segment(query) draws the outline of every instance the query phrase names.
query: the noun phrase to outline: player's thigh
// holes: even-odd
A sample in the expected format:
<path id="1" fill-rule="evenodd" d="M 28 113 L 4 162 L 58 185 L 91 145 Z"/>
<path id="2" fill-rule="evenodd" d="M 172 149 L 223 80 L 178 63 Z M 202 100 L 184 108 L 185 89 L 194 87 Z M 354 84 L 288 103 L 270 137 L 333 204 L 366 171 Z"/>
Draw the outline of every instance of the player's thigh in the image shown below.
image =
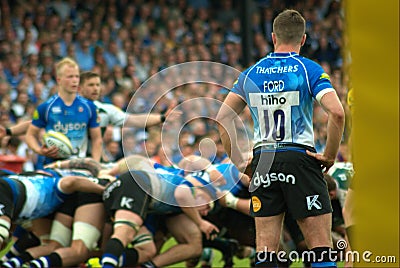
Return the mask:
<path id="1" fill-rule="evenodd" d="M 307 244 L 308 248 L 323 247 L 329 247 L 332 245 L 331 236 L 332 217 L 331 213 L 327 213 L 322 215 L 312 216 L 297 220 L 297 222 L 304 236 L 306 244 Z"/>
<path id="2" fill-rule="evenodd" d="M 255 217 L 256 235 L 256 251 L 278 251 L 279 241 L 282 229 L 282 225 L 284 214 L 283 213 L 274 216 L 264 217 Z"/>
<path id="3" fill-rule="evenodd" d="M 71 240 L 72 229 L 73 217 L 70 215 L 59 212 L 57 212 L 54 217 L 54 219 L 52 223 L 50 235 L 50 239 L 53 243 L 57 243 L 59 248 L 60 246 L 65 247 L 70 246 Z"/>
<path id="4" fill-rule="evenodd" d="M 51 231 L 53 220 L 54 220 L 53 215 L 49 215 L 48 217 L 41 218 L 33 220 L 32 221 L 31 231 L 38 237 L 39 237 L 43 244 L 44 243 L 48 243 L 49 236 Z"/>
<path id="5" fill-rule="evenodd" d="M 201 231 L 197 225 L 190 218 L 184 214 L 180 214 L 173 216 L 166 219 L 166 224 L 169 231 L 175 238 L 179 243 L 197 243 L 202 241 L 202 236 Z"/>
<path id="6" fill-rule="evenodd" d="M 77 209 L 74 216 L 74 221 L 77 222 L 84 222 L 93 226 L 99 230 L 101 230 L 103 227 L 105 219 L 105 213 L 104 206 L 102 202 L 97 202 L 99 203 L 95 203 L 83 205 L 77 208 Z"/>

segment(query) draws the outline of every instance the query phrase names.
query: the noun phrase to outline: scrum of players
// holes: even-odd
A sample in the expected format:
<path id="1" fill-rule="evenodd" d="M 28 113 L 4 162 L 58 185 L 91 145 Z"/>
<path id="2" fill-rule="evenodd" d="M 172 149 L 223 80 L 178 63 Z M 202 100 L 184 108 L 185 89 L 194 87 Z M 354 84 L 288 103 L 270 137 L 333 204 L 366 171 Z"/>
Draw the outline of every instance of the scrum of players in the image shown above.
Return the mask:
<path id="1" fill-rule="evenodd" d="M 221 251 L 225 268 L 234 266 L 233 257 L 254 259 L 255 233 L 254 220 L 250 215 L 250 196 L 247 189 L 251 178 L 237 169 L 228 158 L 212 163 L 209 159 L 195 155 L 186 156 L 179 162 L 166 166 L 139 155 L 131 155 L 115 163 L 104 165 L 101 161 L 101 129 L 109 125 L 147 127 L 172 121 L 181 115 L 171 109 L 162 114 L 127 114 L 112 105 L 99 102 L 101 81 L 98 75 L 90 72 L 79 74 L 79 68 L 73 60 L 65 59 L 57 65 L 58 94 L 39 106 L 32 120 L 6 130 L 0 126 L 0 139 L 8 134 L 17 135 L 26 134 L 28 144 L 33 151 L 45 157 L 45 164 L 41 170 L 17 174 L 6 170 L 0 172 L 0 247 L 4 254 L 0 263 L 0 267 L 61 267 L 65 266 L 110 267 L 162 267 L 185 261 L 186 267 L 195 267 L 200 262 L 202 267 L 210 267 L 212 263 L 212 248 Z M 349 181 L 354 173 L 351 163 L 337 162 L 325 176 L 333 208 L 333 240 L 347 239 L 344 217 L 342 211 Z M 87 118 L 79 117 L 79 124 L 87 127 L 77 129 L 68 137 L 75 148 L 79 148 L 79 158 L 56 160 L 57 148 L 48 148 L 40 144 L 40 130 L 52 130 L 51 122 L 57 120 L 69 124 L 77 121 L 76 112 L 85 106 Z M 307 249 L 300 229 L 288 213 L 285 218 L 284 234 L 281 240 L 281 248 L 288 252 L 294 250 L 301 252 Z M 161 253 L 162 246 L 171 236 L 178 242 Z M 61 118 L 59 107 L 67 107 L 73 116 Z M 91 157 L 86 157 L 87 147 L 92 147 Z M 100 122 L 95 114 L 100 114 Z M 284 267 L 291 263 L 281 263 Z"/>

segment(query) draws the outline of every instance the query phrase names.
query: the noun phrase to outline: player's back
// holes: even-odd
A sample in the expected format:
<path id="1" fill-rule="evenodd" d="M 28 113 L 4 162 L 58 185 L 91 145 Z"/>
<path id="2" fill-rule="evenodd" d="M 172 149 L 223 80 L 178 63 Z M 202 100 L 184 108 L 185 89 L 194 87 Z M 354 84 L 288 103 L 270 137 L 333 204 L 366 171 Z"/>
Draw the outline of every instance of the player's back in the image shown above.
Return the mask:
<path id="1" fill-rule="evenodd" d="M 8 178 L 19 181 L 25 186 L 26 192 L 26 200 L 21 212 L 20 211 L 18 219 L 22 220 L 27 219 L 34 219 L 43 217 L 48 215 L 55 211 L 58 206 L 61 205 L 64 200 L 68 196 L 60 191 L 57 186 L 59 181 L 61 177 L 54 175 L 37 174 L 31 173 L 33 174 L 21 175 L 22 174 L 8 176 Z"/>
<path id="2" fill-rule="evenodd" d="M 312 119 L 313 105 L 313 98 L 318 100 L 326 90 L 333 90 L 329 80 L 329 76 L 325 74 L 321 66 L 316 63 L 293 52 L 289 53 L 272 53 L 263 58 L 254 65 L 241 74 L 238 80 L 234 85 L 232 91 L 242 96 L 246 101 L 249 106 L 254 123 L 254 139 L 255 147 L 280 143 L 290 143 L 301 144 L 313 147 L 314 143 Z"/>

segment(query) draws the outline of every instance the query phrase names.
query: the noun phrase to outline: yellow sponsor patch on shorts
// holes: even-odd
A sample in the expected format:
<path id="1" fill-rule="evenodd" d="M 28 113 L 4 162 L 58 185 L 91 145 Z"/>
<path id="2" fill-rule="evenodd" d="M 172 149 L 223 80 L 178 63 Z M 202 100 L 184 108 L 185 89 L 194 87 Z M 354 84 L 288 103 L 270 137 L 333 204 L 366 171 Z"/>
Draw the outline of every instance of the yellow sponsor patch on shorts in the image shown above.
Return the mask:
<path id="1" fill-rule="evenodd" d="M 261 208 L 261 202 L 259 198 L 255 196 L 252 197 L 253 212 L 258 212 Z"/>

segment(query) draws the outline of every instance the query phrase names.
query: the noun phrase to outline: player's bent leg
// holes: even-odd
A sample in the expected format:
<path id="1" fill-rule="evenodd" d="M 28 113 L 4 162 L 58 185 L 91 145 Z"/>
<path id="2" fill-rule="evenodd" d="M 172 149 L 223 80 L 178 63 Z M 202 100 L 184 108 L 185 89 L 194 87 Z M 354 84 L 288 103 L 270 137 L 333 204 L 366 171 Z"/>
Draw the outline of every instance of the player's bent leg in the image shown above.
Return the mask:
<path id="1" fill-rule="evenodd" d="M 91 204 L 85 205 L 78 207 L 75 213 L 74 218 L 72 242 L 70 247 L 61 248 L 55 251 L 61 258 L 63 266 L 69 266 L 78 264 L 85 261 L 89 256 L 89 252 L 95 248 L 100 237 L 102 228 L 103 228 L 105 216 L 104 208 L 102 203 L 93 203 Z"/>
<path id="2" fill-rule="evenodd" d="M 9 241 L 10 237 L 10 233 L 9 233 L 11 225 L 11 220 L 9 217 L 5 216 L 0 216 L 0 251 L 5 247 L 6 247 Z"/>
<path id="3" fill-rule="evenodd" d="M 49 215 L 48 217 L 32 220 L 32 224 L 31 229 L 34 235 L 35 234 L 40 240 L 42 245 L 49 243 L 50 239 L 50 231 L 52 226 L 53 220 L 53 215 Z"/>
<path id="4" fill-rule="evenodd" d="M 139 230 L 143 222 L 142 218 L 137 214 L 127 210 L 117 210 L 115 213 L 114 230 L 113 234 L 110 239 L 106 244 L 104 253 L 102 257 L 101 263 L 103 267 L 107 268 L 112 267 L 117 267 L 119 263 L 119 259 L 124 250 L 127 246 L 133 239 Z"/>
<path id="5" fill-rule="evenodd" d="M 62 213 L 56 213 L 53 221 L 51 226 L 50 237 L 49 241 L 47 244 L 32 248 L 28 249 L 27 251 L 17 258 L 20 262 L 24 263 L 29 261 L 32 262 L 34 267 L 42 267 L 47 265 L 47 259 L 41 256 L 47 256 L 57 249 L 63 247 L 67 247 L 70 245 L 71 241 L 72 217 L 66 214 Z"/>
<path id="6" fill-rule="evenodd" d="M 199 257 L 202 252 L 202 235 L 200 230 L 196 224 L 189 218 L 184 214 L 181 214 L 171 217 L 166 220 L 166 224 L 168 229 L 174 238 L 177 240 L 178 244 L 170 248 L 165 252 L 153 258 L 153 263 L 158 267 L 162 267 L 193 258 Z"/>
<path id="7" fill-rule="evenodd" d="M 156 254 L 157 250 L 151 232 L 144 226 L 142 226 L 132 242 L 132 244 L 137 251 L 138 253 L 138 263 L 143 263 L 152 259 Z M 128 262 L 126 265 L 130 266 L 129 265 Z"/>

